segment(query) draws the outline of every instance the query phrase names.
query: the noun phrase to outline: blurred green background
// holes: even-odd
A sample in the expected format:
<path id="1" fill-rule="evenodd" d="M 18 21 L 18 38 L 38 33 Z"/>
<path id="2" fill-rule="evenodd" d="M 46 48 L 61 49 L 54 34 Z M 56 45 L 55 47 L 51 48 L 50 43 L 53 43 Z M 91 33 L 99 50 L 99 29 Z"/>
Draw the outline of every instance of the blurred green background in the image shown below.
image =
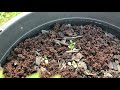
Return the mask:
<path id="1" fill-rule="evenodd" d="M 23 12 L 0 12 L 0 26 L 1 26 L 9 20 L 14 17 Z"/>

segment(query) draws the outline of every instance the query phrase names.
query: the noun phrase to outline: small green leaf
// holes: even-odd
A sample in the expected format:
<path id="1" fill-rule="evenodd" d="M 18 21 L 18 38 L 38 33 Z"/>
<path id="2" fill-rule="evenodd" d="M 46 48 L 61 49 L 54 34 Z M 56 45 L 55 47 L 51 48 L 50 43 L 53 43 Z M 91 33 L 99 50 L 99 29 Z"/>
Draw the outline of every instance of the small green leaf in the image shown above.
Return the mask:
<path id="1" fill-rule="evenodd" d="M 70 43 L 68 47 L 69 48 L 72 50 L 75 48 L 75 41 L 74 43 L 71 39 L 70 42 Z"/>
<path id="2" fill-rule="evenodd" d="M 26 77 L 27 78 L 40 78 L 41 76 L 39 72 L 35 73 L 34 73 Z"/>
<path id="3" fill-rule="evenodd" d="M 0 67 L 0 78 L 5 78 L 4 74 L 3 73 L 3 69 L 4 68 Z"/>
<path id="4" fill-rule="evenodd" d="M 72 39 L 71 41 L 70 39 L 70 43 L 73 43 Z"/>
<path id="5" fill-rule="evenodd" d="M 75 45 L 75 42 L 72 44 Z"/>
<path id="6" fill-rule="evenodd" d="M 61 75 L 57 74 L 51 77 L 52 78 L 61 78 Z"/>

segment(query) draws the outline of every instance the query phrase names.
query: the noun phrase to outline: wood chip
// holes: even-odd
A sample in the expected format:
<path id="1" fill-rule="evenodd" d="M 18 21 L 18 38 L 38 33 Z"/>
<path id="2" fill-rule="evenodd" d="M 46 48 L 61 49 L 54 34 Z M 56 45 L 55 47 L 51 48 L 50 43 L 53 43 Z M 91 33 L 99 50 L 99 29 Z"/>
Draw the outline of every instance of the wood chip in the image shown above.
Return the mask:
<path id="1" fill-rule="evenodd" d="M 119 61 L 115 61 L 117 65 L 119 65 Z"/>
<path id="2" fill-rule="evenodd" d="M 49 30 L 41 30 L 42 34 L 47 33 L 49 33 Z"/>
<path id="3" fill-rule="evenodd" d="M 40 70 L 42 72 L 46 71 L 46 68 L 41 67 Z"/>
<path id="4" fill-rule="evenodd" d="M 118 70 L 117 67 L 117 63 L 113 62 L 112 65 L 113 63 L 113 68 L 114 70 Z"/>
<path id="5" fill-rule="evenodd" d="M 55 40 L 54 41 L 55 43 L 59 45 L 61 44 L 67 46 L 70 44 L 63 42 L 65 41 Z"/>
<path id="6" fill-rule="evenodd" d="M 48 64 L 48 60 L 45 60 L 45 63 Z"/>
<path id="7" fill-rule="evenodd" d="M 106 72 L 104 72 L 104 76 L 107 77 L 112 77 L 112 75 L 110 73 Z"/>
<path id="8" fill-rule="evenodd" d="M 35 52 L 38 57 L 40 54 L 40 52 L 39 54 L 36 50 Z"/>
<path id="9" fill-rule="evenodd" d="M 42 58 L 43 57 L 36 57 L 36 62 L 35 60 L 36 65 L 40 65 Z"/>
<path id="10" fill-rule="evenodd" d="M 66 63 L 63 62 L 62 65 L 61 69 L 66 68 Z"/>
<path id="11" fill-rule="evenodd" d="M 112 69 L 114 68 L 112 62 L 110 61 L 108 65 L 109 68 Z"/>
<path id="12" fill-rule="evenodd" d="M 65 52 L 67 53 L 70 53 L 79 52 L 80 49 L 75 49 L 71 50 Z"/>
<path id="13" fill-rule="evenodd" d="M 72 60 L 79 61 L 80 61 L 80 59 L 84 56 L 80 53 L 76 53 L 78 54 L 72 56 Z"/>
<path id="14" fill-rule="evenodd" d="M 79 61 L 83 56 L 81 53 L 77 53 L 76 56 L 76 57 Z"/>
<path id="15" fill-rule="evenodd" d="M 73 67 L 76 68 L 77 68 L 77 65 L 75 61 L 73 61 L 72 64 Z"/>
<path id="16" fill-rule="evenodd" d="M 83 68 L 85 69 L 83 70 L 87 70 L 87 66 L 85 62 L 81 61 L 78 63 L 78 67 Z"/>
<path id="17" fill-rule="evenodd" d="M 83 72 L 87 75 L 92 75 L 92 76 L 96 75 L 94 72 L 94 74 L 89 71 L 90 70 L 86 70 Z"/>
<path id="18" fill-rule="evenodd" d="M 114 58 L 120 60 L 120 55 L 114 55 Z"/>
<path id="19" fill-rule="evenodd" d="M 120 65 L 117 65 L 117 68 L 120 73 Z"/>

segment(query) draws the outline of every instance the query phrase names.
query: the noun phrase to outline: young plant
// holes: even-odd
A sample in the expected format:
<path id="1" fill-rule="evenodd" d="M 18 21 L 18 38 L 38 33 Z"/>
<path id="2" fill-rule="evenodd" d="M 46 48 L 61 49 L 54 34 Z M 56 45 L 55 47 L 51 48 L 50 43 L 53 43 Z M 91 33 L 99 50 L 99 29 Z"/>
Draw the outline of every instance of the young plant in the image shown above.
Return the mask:
<path id="1" fill-rule="evenodd" d="M 34 73 L 26 77 L 27 78 L 40 78 L 41 76 L 39 72 L 35 72 L 37 73 Z"/>
<path id="2" fill-rule="evenodd" d="M 69 44 L 68 48 L 72 50 L 75 48 L 75 42 L 72 40 L 70 40 L 70 44 Z"/>

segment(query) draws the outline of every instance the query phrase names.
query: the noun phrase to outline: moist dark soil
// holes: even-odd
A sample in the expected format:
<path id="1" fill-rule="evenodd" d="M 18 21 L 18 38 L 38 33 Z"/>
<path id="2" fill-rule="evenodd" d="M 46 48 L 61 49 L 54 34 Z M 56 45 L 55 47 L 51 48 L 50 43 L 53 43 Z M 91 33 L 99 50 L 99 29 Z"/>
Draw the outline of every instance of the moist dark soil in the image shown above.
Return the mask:
<path id="1" fill-rule="evenodd" d="M 39 35 L 32 38 L 29 38 L 20 43 L 19 44 L 19 45 L 12 50 L 11 53 L 7 59 L 7 63 L 3 66 L 4 72 L 4 74 L 6 78 L 25 78 L 26 76 L 38 71 L 40 72 L 42 76 L 40 77 L 44 78 L 48 78 L 56 74 L 58 74 L 62 76 L 62 78 L 119 78 L 120 76 L 120 65 L 119 67 L 120 59 L 120 40 L 115 37 L 115 36 L 111 34 L 106 32 L 99 27 L 94 25 L 82 25 L 78 26 L 67 24 L 55 24 L 53 28 L 52 29 L 48 31 L 43 29 Z M 71 40 L 76 43 L 75 44 L 75 48 L 71 50 L 68 46 L 70 45 L 70 40 Z"/>

